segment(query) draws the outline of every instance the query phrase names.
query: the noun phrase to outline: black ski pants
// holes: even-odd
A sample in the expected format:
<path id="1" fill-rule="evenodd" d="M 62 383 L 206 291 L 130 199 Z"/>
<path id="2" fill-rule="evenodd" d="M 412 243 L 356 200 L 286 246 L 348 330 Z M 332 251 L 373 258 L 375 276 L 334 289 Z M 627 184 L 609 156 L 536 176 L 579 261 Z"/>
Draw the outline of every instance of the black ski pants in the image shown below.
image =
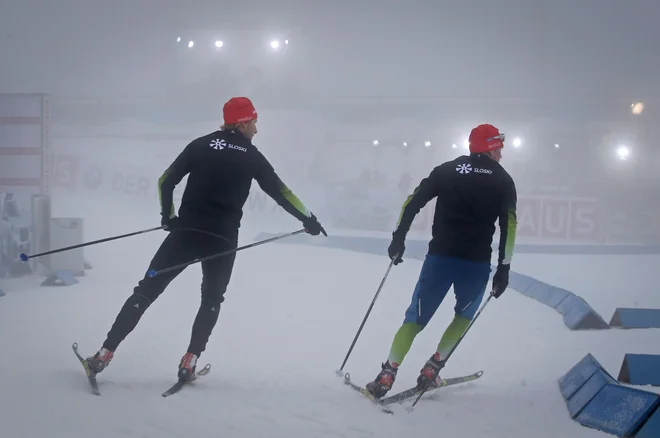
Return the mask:
<path id="1" fill-rule="evenodd" d="M 200 356 L 204 350 L 217 320 L 220 309 L 231 275 L 235 258 L 235 252 L 202 262 L 201 304 L 193 324 L 190 343 L 187 351 Z M 236 248 L 237 244 L 236 240 L 228 240 L 197 231 L 184 229 L 171 232 L 165 239 L 151 261 L 149 269 L 160 270 Z M 146 275 L 136 286 L 132 295 L 126 300 L 108 334 L 103 346 L 113 352 L 125 338 L 136 326 L 146 310 L 184 269 L 182 268 L 150 277 Z"/>

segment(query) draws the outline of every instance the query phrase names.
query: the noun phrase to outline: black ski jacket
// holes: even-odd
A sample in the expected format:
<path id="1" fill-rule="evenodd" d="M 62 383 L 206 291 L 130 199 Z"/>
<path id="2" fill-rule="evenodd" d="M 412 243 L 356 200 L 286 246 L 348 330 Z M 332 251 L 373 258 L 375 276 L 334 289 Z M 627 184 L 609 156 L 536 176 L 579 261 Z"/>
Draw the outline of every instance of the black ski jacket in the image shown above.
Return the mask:
<path id="1" fill-rule="evenodd" d="M 229 239 L 236 239 L 243 214 L 243 206 L 247 200 L 253 179 L 257 181 L 261 189 L 288 212 L 302 222 L 313 215 L 282 181 L 278 176 L 270 163 L 248 138 L 237 130 L 220 130 L 198 138 L 189 143 L 159 179 L 159 192 L 161 207 L 161 215 L 171 217 L 175 215 L 173 193 L 176 185 L 188 174 L 188 178 L 178 213 L 182 226 L 200 229 L 218 234 Z"/>
<path id="2" fill-rule="evenodd" d="M 500 236 L 498 255 L 498 265 L 510 264 L 515 243 L 517 223 L 516 211 L 517 197 L 515 183 L 511 177 L 498 162 L 483 154 L 470 154 L 444 163 L 434 168 L 428 177 L 424 178 L 419 185 L 404 203 L 397 227 L 393 234 L 394 238 L 405 238 L 415 216 L 430 200 L 437 197 L 432 228 L 432 239 L 429 244 L 429 253 L 481 262 L 491 262 L 493 237 L 496 230 L 495 222 L 499 220 Z"/>

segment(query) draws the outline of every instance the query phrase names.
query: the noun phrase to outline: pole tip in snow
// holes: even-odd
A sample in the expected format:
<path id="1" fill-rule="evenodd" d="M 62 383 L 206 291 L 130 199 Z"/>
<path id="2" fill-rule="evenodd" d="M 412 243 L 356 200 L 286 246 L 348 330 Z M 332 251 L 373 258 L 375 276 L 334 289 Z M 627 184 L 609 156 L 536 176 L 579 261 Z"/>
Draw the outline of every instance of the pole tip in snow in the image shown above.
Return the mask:
<path id="1" fill-rule="evenodd" d="M 25 254 L 23 253 L 21 254 L 20 255 L 20 259 L 25 262 L 28 261 L 29 257 Z"/>
<path id="2" fill-rule="evenodd" d="M 147 274 L 149 277 L 153 277 L 157 275 L 157 271 L 153 269 L 150 269 Z"/>

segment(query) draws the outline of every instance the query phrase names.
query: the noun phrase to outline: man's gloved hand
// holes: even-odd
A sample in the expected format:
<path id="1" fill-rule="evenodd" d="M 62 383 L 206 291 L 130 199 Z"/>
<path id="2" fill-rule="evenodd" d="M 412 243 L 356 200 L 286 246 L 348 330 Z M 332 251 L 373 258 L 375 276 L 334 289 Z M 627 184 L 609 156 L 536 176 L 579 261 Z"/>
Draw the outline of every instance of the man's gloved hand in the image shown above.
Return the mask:
<path id="1" fill-rule="evenodd" d="M 393 236 L 392 242 L 388 248 L 388 254 L 391 260 L 394 260 L 394 265 L 398 265 L 398 264 L 403 262 L 402 256 L 405 251 L 405 238 Z"/>
<path id="2" fill-rule="evenodd" d="M 161 226 L 163 226 L 165 231 L 173 231 L 179 228 L 180 226 L 180 219 L 176 216 L 169 217 L 164 215 L 161 215 Z"/>
<path id="3" fill-rule="evenodd" d="M 495 298 L 499 298 L 508 286 L 509 282 L 509 278 L 510 264 L 504 265 L 498 265 L 492 281 L 493 289 L 493 295 Z"/>
<path id="4" fill-rule="evenodd" d="M 303 225 L 305 230 L 308 234 L 314 235 L 318 235 L 321 233 L 327 237 L 327 234 L 323 227 L 313 214 L 311 216 L 303 221 Z"/>

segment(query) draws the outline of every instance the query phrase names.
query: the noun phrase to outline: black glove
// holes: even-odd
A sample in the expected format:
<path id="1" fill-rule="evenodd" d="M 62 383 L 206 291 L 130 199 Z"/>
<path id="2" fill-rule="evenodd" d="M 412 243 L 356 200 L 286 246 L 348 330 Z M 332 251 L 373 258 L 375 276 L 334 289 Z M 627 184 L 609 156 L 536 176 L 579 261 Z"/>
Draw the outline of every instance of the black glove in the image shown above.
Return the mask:
<path id="1" fill-rule="evenodd" d="M 499 298 L 508 286 L 509 282 L 509 277 L 510 265 L 498 265 L 492 281 L 493 289 L 493 295 L 495 298 Z"/>
<path id="2" fill-rule="evenodd" d="M 173 231 L 179 228 L 180 226 L 180 220 L 178 216 L 168 217 L 170 216 L 161 215 L 161 226 L 163 226 L 165 231 Z"/>
<path id="3" fill-rule="evenodd" d="M 394 265 L 398 265 L 398 264 L 403 262 L 402 256 L 405 251 L 405 238 L 393 236 L 392 242 L 388 248 L 388 254 L 391 260 L 394 260 Z"/>
<path id="4" fill-rule="evenodd" d="M 303 225 L 307 233 L 313 235 L 318 235 L 321 233 L 327 237 L 327 234 L 323 227 L 314 215 L 312 213 L 311 217 L 307 218 L 303 221 Z"/>

